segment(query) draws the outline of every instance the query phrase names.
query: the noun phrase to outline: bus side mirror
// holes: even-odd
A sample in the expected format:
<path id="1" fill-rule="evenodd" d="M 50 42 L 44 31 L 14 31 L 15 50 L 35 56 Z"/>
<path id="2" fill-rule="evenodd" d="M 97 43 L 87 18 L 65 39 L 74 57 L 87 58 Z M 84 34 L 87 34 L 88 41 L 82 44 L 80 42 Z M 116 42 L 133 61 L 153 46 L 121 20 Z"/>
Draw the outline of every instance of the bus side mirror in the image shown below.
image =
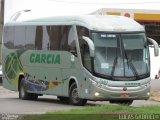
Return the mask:
<path id="1" fill-rule="evenodd" d="M 89 38 L 85 36 L 82 36 L 82 37 L 87 43 L 89 47 L 90 55 L 92 57 L 94 57 L 95 53 L 95 47 L 93 41 Z"/>
<path id="2" fill-rule="evenodd" d="M 155 56 L 159 56 L 159 47 L 158 43 L 154 40 L 148 37 L 147 36 L 148 41 L 153 44 L 154 50 L 154 54 Z"/>

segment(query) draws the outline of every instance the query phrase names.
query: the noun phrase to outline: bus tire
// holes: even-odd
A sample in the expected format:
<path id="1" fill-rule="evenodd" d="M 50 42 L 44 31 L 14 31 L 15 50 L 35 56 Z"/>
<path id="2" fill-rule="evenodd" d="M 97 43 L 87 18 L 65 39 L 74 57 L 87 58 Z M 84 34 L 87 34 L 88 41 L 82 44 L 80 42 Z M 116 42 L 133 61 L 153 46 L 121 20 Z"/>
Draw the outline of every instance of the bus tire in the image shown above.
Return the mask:
<path id="1" fill-rule="evenodd" d="M 124 101 L 119 101 L 118 104 L 127 105 L 129 106 L 130 105 L 133 103 L 133 100 L 122 100 Z"/>
<path id="2" fill-rule="evenodd" d="M 58 96 L 56 97 L 62 102 L 69 102 L 69 98 L 68 97 Z"/>
<path id="3" fill-rule="evenodd" d="M 19 98 L 23 100 L 36 100 L 38 97 L 38 95 L 31 93 L 29 93 L 25 90 L 24 85 L 24 78 L 22 78 L 20 82 L 19 91 Z"/>
<path id="4" fill-rule="evenodd" d="M 87 100 L 86 99 L 82 99 L 78 97 L 78 89 L 76 83 L 75 82 L 71 84 L 69 91 L 69 100 L 70 104 L 75 105 L 82 106 L 86 104 Z"/>
<path id="5" fill-rule="evenodd" d="M 31 94 L 30 95 L 29 99 L 32 100 L 37 100 L 38 99 L 38 95 L 33 93 L 29 93 L 27 94 Z"/>

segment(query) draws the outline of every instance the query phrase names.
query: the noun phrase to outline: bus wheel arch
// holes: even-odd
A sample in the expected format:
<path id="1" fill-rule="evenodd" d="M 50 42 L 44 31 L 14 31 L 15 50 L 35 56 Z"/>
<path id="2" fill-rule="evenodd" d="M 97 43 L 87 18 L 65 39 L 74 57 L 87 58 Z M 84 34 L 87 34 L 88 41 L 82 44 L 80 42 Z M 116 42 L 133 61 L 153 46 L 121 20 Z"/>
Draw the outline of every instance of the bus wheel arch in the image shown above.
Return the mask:
<path id="1" fill-rule="evenodd" d="M 70 90 L 70 86 L 75 82 L 77 84 L 76 80 L 72 78 L 73 79 L 70 79 L 69 84 L 69 88 Z"/>
<path id="2" fill-rule="evenodd" d="M 71 79 L 69 83 L 69 100 L 70 104 L 74 105 L 78 105 L 81 106 L 86 104 L 87 100 L 85 99 L 79 98 L 78 95 L 78 88 L 76 80 L 72 79 Z"/>
<path id="3" fill-rule="evenodd" d="M 24 77 L 24 75 L 20 75 L 18 81 L 18 92 L 20 89 L 20 85 L 21 81 Z"/>
<path id="4" fill-rule="evenodd" d="M 24 85 L 25 81 L 24 80 L 24 76 L 22 75 L 19 76 L 18 87 L 19 95 L 19 99 L 26 100 L 37 100 L 38 96 L 38 94 L 30 93 L 27 92 L 24 87 L 26 87 Z"/>
<path id="5" fill-rule="evenodd" d="M 23 100 L 26 100 L 30 98 L 30 94 L 26 92 L 24 84 L 24 77 L 19 77 L 19 98 Z"/>

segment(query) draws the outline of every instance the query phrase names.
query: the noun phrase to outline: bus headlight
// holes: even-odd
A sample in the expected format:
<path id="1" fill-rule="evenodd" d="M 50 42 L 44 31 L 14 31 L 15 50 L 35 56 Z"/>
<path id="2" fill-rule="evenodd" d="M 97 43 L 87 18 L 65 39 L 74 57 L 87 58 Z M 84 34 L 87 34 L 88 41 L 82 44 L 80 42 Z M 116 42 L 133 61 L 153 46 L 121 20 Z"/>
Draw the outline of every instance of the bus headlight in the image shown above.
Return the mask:
<path id="1" fill-rule="evenodd" d="M 101 94 L 99 92 L 95 92 L 95 96 L 99 96 Z"/>
<path id="2" fill-rule="evenodd" d="M 147 95 L 150 96 L 150 92 L 148 92 Z"/>

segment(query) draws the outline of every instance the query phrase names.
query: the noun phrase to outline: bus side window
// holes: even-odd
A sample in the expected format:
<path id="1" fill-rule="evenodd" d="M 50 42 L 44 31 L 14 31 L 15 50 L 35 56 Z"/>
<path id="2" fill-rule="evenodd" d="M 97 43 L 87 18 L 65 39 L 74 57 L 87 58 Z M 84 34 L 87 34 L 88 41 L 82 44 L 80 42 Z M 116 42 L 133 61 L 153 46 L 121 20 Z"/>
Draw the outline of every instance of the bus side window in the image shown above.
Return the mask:
<path id="1" fill-rule="evenodd" d="M 60 50 L 67 51 L 69 50 L 68 41 L 68 35 L 70 27 L 71 26 L 63 26 L 61 30 L 61 34 L 62 38 L 61 36 Z"/>
<path id="2" fill-rule="evenodd" d="M 15 30 L 14 32 L 15 28 L 16 27 L 10 26 L 11 27 L 6 26 L 5 28 L 4 26 L 3 39 L 5 40 L 3 40 L 5 47 L 9 48 L 10 49 L 14 49 L 14 37 L 15 35 L 14 34 Z"/>
<path id="3" fill-rule="evenodd" d="M 36 38 L 37 40 L 36 35 L 37 34 L 36 31 L 37 27 L 35 26 L 25 26 L 26 32 L 25 30 L 26 34 L 25 32 L 26 36 L 25 34 L 26 39 L 25 37 L 25 43 L 24 41 L 25 45 L 25 49 L 27 49 L 34 50 L 36 46 L 35 43 L 37 44 Z"/>
<path id="4" fill-rule="evenodd" d="M 61 37 L 60 33 L 61 29 L 61 27 L 59 26 L 46 26 L 47 32 L 49 38 L 49 42 L 50 48 L 49 46 L 50 50 L 59 50 Z"/>
<path id="5" fill-rule="evenodd" d="M 15 34 L 14 39 L 14 48 L 17 49 L 24 49 L 25 45 L 26 38 L 25 37 L 25 33 L 26 31 L 25 26 L 16 26 L 14 32 L 14 36 Z"/>
<path id="6" fill-rule="evenodd" d="M 78 34 L 79 47 L 80 49 L 81 54 L 81 58 L 83 58 L 84 50 L 84 45 L 87 45 L 86 41 L 82 39 L 82 36 L 84 36 L 88 37 L 89 35 L 89 33 L 87 29 L 83 27 L 78 26 L 77 28 Z"/>
<path id="7" fill-rule="evenodd" d="M 76 32 L 75 32 L 73 27 L 71 27 L 69 31 L 68 38 L 69 52 L 70 52 L 76 56 L 77 56 L 76 43 L 75 39 L 76 41 Z"/>
<path id="8" fill-rule="evenodd" d="M 43 30 L 42 26 L 36 26 L 36 30 L 35 41 L 35 49 L 37 50 L 41 50 L 42 48 L 42 44 L 43 34 Z"/>
<path id="9" fill-rule="evenodd" d="M 79 26 L 77 26 L 78 36 L 79 46 L 81 54 L 82 64 L 83 62 L 84 67 L 90 71 L 91 71 L 91 57 L 90 59 L 89 49 L 88 45 L 84 39 L 82 39 L 82 35 L 83 36 L 89 37 L 89 32 L 86 28 Z"/>

